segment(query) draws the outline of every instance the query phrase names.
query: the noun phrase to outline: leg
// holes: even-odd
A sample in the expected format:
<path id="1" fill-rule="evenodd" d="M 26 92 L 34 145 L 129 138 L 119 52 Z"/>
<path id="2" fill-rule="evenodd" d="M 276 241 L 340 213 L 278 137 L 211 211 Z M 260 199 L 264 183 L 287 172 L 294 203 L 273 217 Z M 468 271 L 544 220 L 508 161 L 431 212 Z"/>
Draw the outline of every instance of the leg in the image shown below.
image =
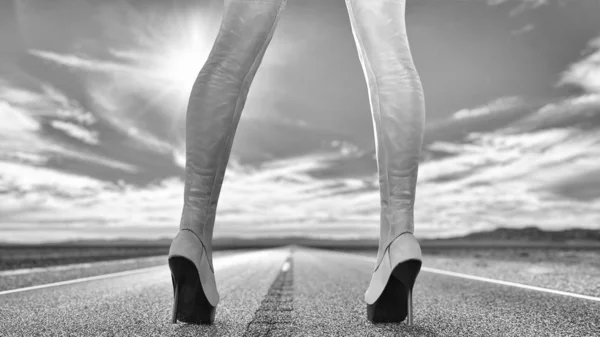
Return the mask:
<path id="1" fill-rule="evenodd" d="M 413 211 L 419 160 L 423 139 L 425 119 L 425 109 L 423 89 L 410 52 L 405 22 L 405 0 L 346 0 L 353 34 L 358 51 L 359 59 L 366 79 L 374 128 L 381 203 L 380 236 L 377 260 L 370 284 L 365 295 L 368 318 L 374 322 L 391 322 L 402 321 L 408 315 L 410 325 L 412 319 L 412 288 L 421 265 L 421 254 L 420 247 L 413 234 L 414 230 Z"/>
<path id="2" fill-rule="evenodd" d="M 376 152 L 380 186 L 381 208 L 381 220 L 378 262 L 380 262 L 383 251 L 396 237 L 405 232 L 414 232 L 413 211 L 420 152 L 422 147 L 425 119 L 425 109 L 423 89 L 410 52 L 405 23 L 405 0 L 346 0 L 350 16 L 353 33 L 359 54 L 359 58 L 366 78 L 375 133 Z"/>
<path id="3" fill-rule="evenodd" d="M 219 195 L 237 126 L 253 79 L 274 33 L 281 11 L 287 0 L 225 0 L 225 4 L 222 22 L 212 49 L 192 88 L 188 105 L 186 124 L 186 174 L 184 194 L 184 203 L 180 225 L 180 235 L 188 238 L 175 239 L 171 247 L 171 252 L 180 254 L 195 248 L 198 244 L 193 244 L 198 238 L 202 243 L 203 247 L 197 255 L 206 255 L 210 269 L 214 272 L 212 261 L 212 236 Z M 208 277 L 202 270 L 202 261 L 196 261 L 203 287 L 211 304 L 216 305 L 218 297 L 214 283 L 214 275 Z"/>
<path id="4" fill-rule="evenodd" d="M 193 227 L 204 243 L 210 249 L 218 200 L 237 126 L 253 79 L 274 33 L 279 15 L 287 0 L 227 0 L 219 33 L 207 61 L 195 81 L 189 100 L 186 123 L 186 175 L 183 212 L 181 229 Z"/>

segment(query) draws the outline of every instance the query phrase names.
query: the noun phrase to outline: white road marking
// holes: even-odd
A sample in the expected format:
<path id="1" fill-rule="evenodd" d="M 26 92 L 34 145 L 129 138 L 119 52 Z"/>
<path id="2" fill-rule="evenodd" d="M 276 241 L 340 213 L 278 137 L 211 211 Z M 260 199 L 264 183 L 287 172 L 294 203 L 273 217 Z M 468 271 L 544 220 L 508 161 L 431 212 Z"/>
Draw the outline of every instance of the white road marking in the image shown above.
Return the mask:
<path id="1" fill-rule="evenodd" d="M 469 279 L 478 281 L 491 283 L 555 294 L 595 301 L 600 302 L 600 298 L 597 297 L 556 290 L 512 282 L 499 280 L 454 272 L 434 268 L 422 267 L 422 271 L 455 277 Z M 115 277 L 135 274 L 162 269 L 164 270 L 165 266 L 150 267 L 114 273 L 100 275 L 58 282 L 27 287 L 8 290 L 4 291 L 0 291 L 0 296 L 8 294 L 21 292 L 52 287 L 69 284 L 78 283 Z M 221 269 L 239 263 L 242 256 L 253 255 L 265 253 L 264 251 L 255 252 L 229 255 L 223 257 L 215 258 L 215 262 L 221 262 L 215 265 L 215 269 Z M 287 260 L 282 266 L 282 271 L 286 271 L 290 269 L 290 264 Z M 375 259 L 365 256 L 357 256 L 371 260 Z"/>
<path id="2" fill-rule="evenodd" d="M 83 282 L 102 279 L 141 273 L 153 270 L 158 270 L 158 268 L 164 269 L 166 266 L 158 266 L 154 267 L 151 267 L 132 270 L 120 272 L 87 277 L 70 280 L 51 283 L 33 286 L 2 291 L 0 291 L 0 296 L 13 293 L 28 291 L 38 289 L 53 287 L 63 285 Z"/>
<path id="3" fill-rule="evenodd" d="M 160 270 L 168 272 L 168 265 L 162 265 L 119 272 L 99 275 L 51 283 L 15 289 L 0 291 L 0 296 L 9 294 L 58 286 L 104 279 L 141 273 Z M 227 268 L 237 264 L 242 264 L 250 260 L 271 258 L 282 255 L 287 253 L 287 251 L 275 249 L 273 250 L 269 249 L 252 252 L 240 253 L 236 253 L 229 255 L 217 257 L 214 258 L 214 262 L 215 270 L 218 270 Z"/>
<path id="4" fill-rule="evenodd" d="M 600 302 L 600 297 L 596 297 L 563 291 L 540 287 L 533 286 L 514 282 L 505 281 L 482 277 L 454 272 L 434 268 L 426 267 L 422 267 L 421 270 L 423 271 L 456 277 L 462 278 L 503 285 L 538 291 L 567 296 Z M 360 255 L 349 253 L 344 253 L 353 255 L 355 257 L 361 258 L 375 262 L 376 259 L 368 256 Z"/>
<path id="5" fill-rule="evenodd" d="M 421 270 L 427 272 L 450 276 L 462 278 L 503 285 L 526 289 L 549 293 L 567 296 L 600 302 L 600 298 L 591 296 L 557 290 L 512 282 L 505 281 L 488 278 L 465 274 L 454 272 L 438 269 L 426 267 L 422 267 Z"/>
<path id="6" fill-rule="evenodd" d="M 5 276 L 21 275 L 26 274 L 38 273 L 47 272 L 51 272 L 74 269 L 87 269 L 107 265 L 117 265 L 155 259 L 159 257 L 166 259 L 165 257 L 157 256 L 153 256 L 151 257 L 147 257 L 126 259 L 120 260 L 102 261 L 82 263 L 70 264 L 54 266 L 44 267 L 40 267 L 26 268 L 10 270 L 0 271 L 0 277 Z"/>

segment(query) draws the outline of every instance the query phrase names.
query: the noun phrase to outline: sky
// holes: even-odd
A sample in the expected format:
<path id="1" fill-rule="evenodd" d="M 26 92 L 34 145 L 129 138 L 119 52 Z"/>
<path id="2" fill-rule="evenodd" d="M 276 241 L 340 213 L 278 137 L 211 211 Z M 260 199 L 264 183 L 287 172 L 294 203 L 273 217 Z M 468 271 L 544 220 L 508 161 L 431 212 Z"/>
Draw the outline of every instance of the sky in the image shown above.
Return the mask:
<path id="1" fill-rule="evenodd" d="M 83 239 L 136 238 L 140 239 L 171 238 L 177 233 L 182 208 L 185 155 L 185 115 L 189 91 L 212 47 L 222 16 L 223 0 L 17 0 L 0 1 L 0 241 L 29 243 Z M 427 121 L 415 203 L 415 234 L 422 238 L 447 237 L 502 227 L 517 228 L 535 226 L 548 230 L 579 228 L 600 229 L 600 20 L 599 0 L 408 0 L 406 21 L 413 57 L 425 90 Z M 374 239 L 378 234 L 380 205 L 373 129 L 366 86 L 343 0 L 289 0 L 255 78 L 238 127 L 218 207 L 214 237 L 273 237 L 293 235 L 345 239 Z"/>

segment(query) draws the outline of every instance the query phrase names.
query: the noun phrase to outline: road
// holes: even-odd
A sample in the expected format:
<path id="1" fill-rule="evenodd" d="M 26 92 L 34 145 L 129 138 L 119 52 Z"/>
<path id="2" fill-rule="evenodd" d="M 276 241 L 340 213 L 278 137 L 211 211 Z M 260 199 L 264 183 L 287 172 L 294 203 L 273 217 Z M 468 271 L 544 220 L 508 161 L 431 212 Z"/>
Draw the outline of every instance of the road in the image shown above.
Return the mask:
<path id="1" fill-rule="evenodd" d="M 0 291 L 0 336 L 597 336 L 600 331 L 600 298 L 552 293 L 452 274 L 445 274 L 433 268 L 426 268 L 420 274 L 414 289 L 415 324 L 372 324 L 367 321 L 363 294 L 368 284 L 374 261 L 372 256 L 297 247 L 250 251 L 215 256 L 214 262 L 221 301 L 218 306 L 215 324 L 211 326 L 200 326 L 181 323 L 171 325 L 172 286 L 167 265 L 145 268 L 38 287 Z"/>

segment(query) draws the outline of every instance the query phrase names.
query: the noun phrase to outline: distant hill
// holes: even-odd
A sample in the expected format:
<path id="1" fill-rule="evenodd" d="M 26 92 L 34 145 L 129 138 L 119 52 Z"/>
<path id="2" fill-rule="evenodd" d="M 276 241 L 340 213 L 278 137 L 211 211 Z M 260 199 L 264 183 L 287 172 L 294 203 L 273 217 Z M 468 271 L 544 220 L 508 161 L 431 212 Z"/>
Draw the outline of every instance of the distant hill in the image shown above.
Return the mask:
<path id="1" fill-rule="evenodd" d="M 472 233 L 462 237 L 450 238 L 450 240 L 496 240 L 519 241 L 537 242 L 541 241 L 548 242 L 585 241 L 600 241 L 600 229 L 596 230 L 578 228 L 556 231 L 548 231 L 542 230 L 536 227 L 527 227 L 519 229 L 513 228 L 498 228 L 494 230 Z"/>
<path id="2" fill-rule="evenodd" d="M 582 244 L 593 247 L 600 247 L 600 230 L 583 229 L 579 228 L 557 231 L 546 231 L 533 226 L 519 229 L 513 228 L 500 228 L 489 231 L 473 233 L 463 236 L 439 239 L 420 239 L 423 248 L 463 247 L 499 247 L 534 246 L 538 247 L 565 246 L 571 246 L 575 247 Z M 298 245 L 322 248 L 358 249 L 378 248 L 378 239 L 324 239 L 305 237 L 251 238 L 234 238 L 215 238 L 212 245 L 216 249 L 240 249 L 263 248 L 293 245 Z M 43 244 L 40 246 L 49 247 L 130 247 L 134 248 L 143 247 L 169 247 L 172 238 L 161 238 L 156 240 L 121 239 L 113 240 L 84 240 Z M 0 244 L 0 246 L 29 246 L 21 244 Z"/>

